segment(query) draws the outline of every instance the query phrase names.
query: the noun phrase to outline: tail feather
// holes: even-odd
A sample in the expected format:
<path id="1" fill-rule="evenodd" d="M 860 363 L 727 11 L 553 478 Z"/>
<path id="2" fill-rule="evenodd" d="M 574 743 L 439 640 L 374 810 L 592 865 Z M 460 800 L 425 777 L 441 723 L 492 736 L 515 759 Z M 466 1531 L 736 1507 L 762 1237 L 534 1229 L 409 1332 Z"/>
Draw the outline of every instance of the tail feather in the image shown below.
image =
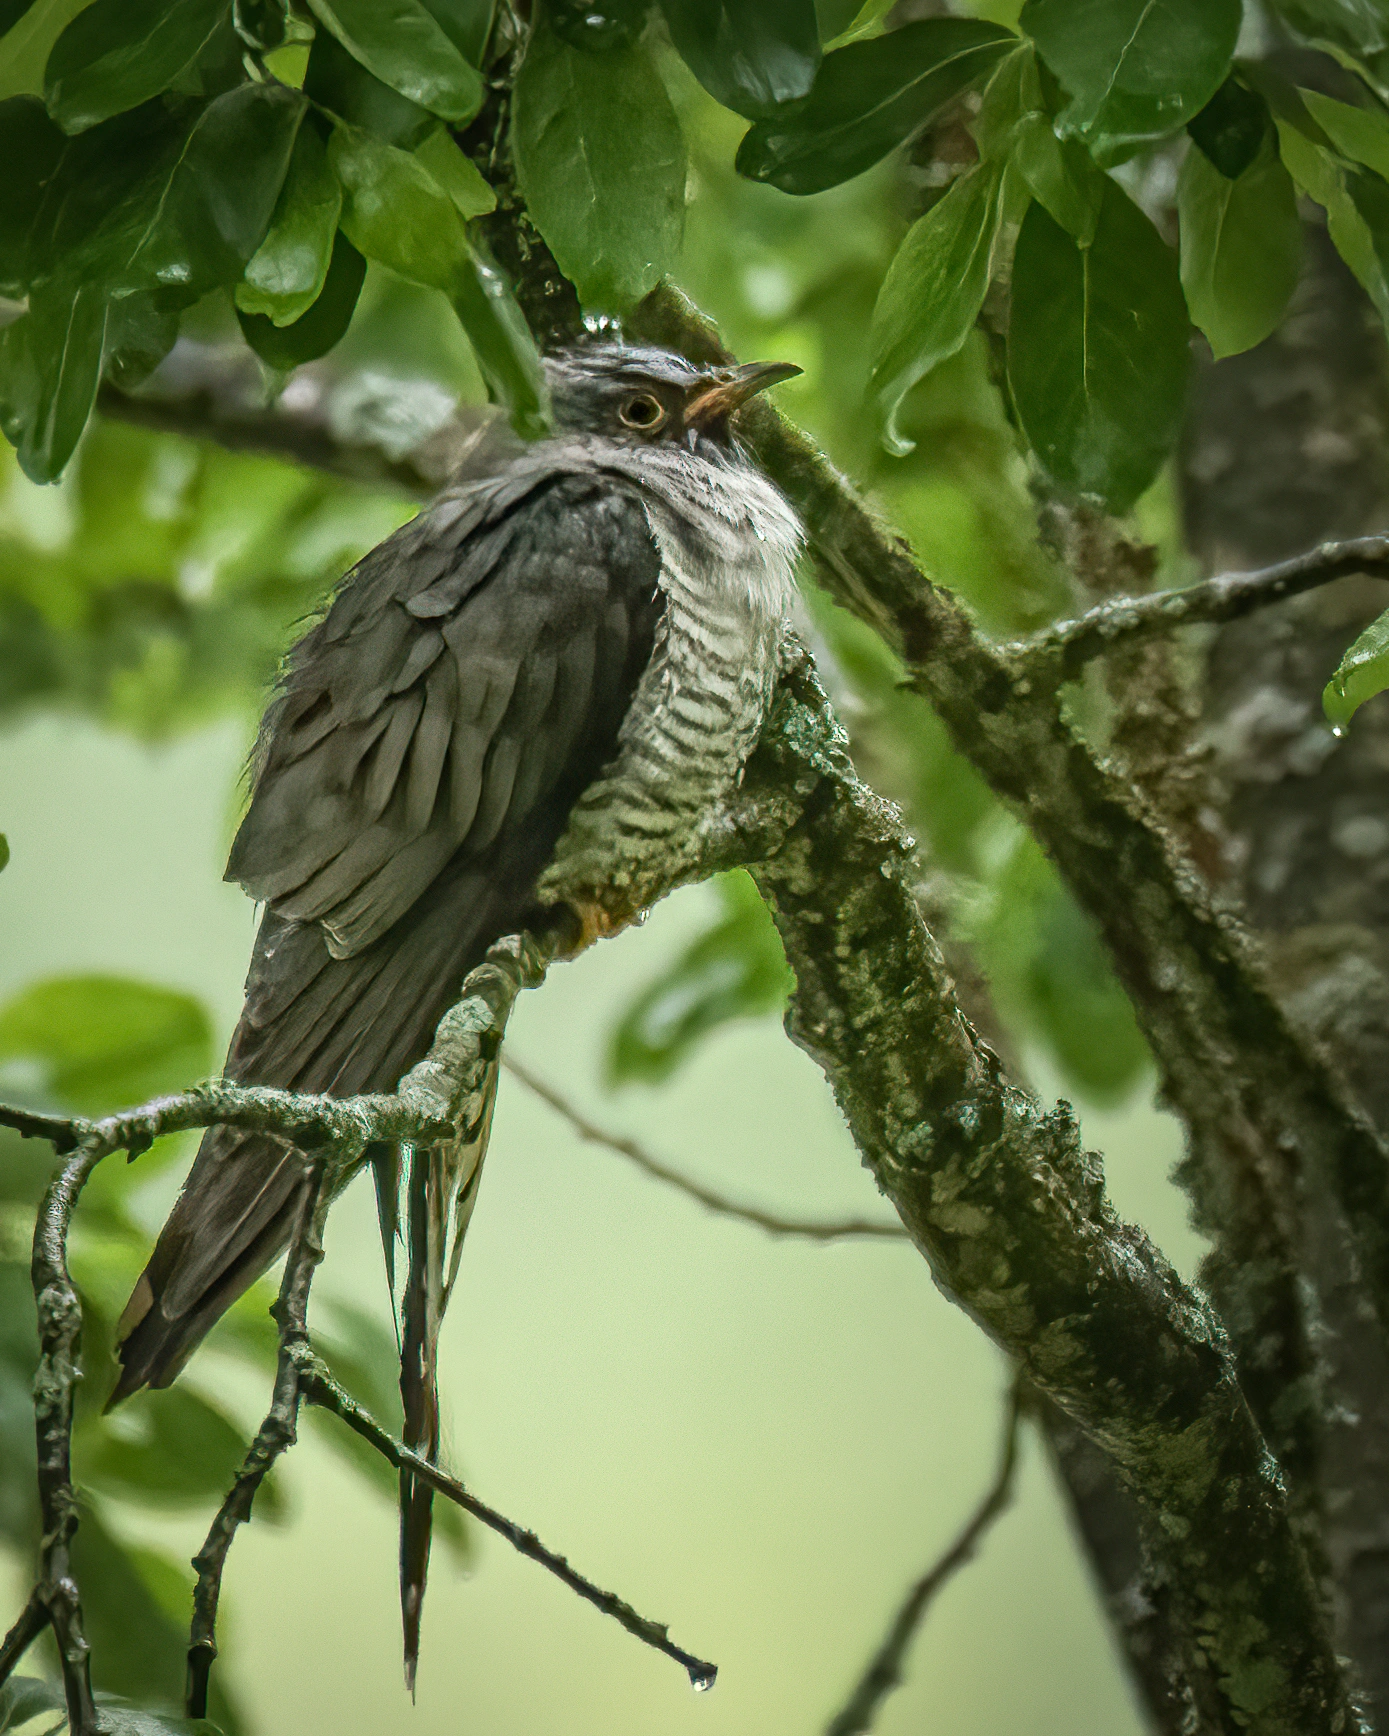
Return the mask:
<path id="1" fill-rule="evenodd" d="M 495 1060 L 488 1069 L 474 1122 L 455 1144 L 411 1151 L 407 1215 L 408 1269 L 403 1303 L 400 1388 L 404 1407 L 404 1442 L 432 1462 L 437 1462 L 441 1434 L 437 1371 L 438 1336 L 458 1268 L 462 1242 L 472 1212 L 490 1132 L 499 1070 Z M 400 1476 L 400 1586 L 406 1685 L 413 1695 L 419 1655 L 422 1611 L 429 1562 L 433 1520 L 433 1491 L 408 1471 Z"/>

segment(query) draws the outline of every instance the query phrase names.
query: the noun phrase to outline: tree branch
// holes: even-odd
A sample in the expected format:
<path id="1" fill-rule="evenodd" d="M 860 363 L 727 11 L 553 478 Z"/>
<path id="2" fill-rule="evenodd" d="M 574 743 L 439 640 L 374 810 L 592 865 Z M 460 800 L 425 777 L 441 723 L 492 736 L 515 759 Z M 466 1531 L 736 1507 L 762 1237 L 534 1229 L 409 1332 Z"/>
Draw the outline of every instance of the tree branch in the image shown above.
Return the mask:
<path id="1" fill-rule="evenodd" d="M 713 1213 L 753 1225 L 776 1237 L 794 1237 L 823 1242 L 852 1238 L 906 1239 L 906 1232 L 900 1224 L 864 1219 L 822 1221 L 793 1219 L 737 1203 L 654 1158 L 636 1142 L 598 1127 L 538 1076 L 508 1054 L 503 1057 L 502 1066 L 571 1125 L 582 1139 L 602 1146 L 628 1159 L 646 1174 L 686 1195 Z"/>
<path id="2" fill-rule="evenodd" d="M 809 670 L 790 676 L 743 783 L 748 803 L 795 789 L 802 813 L 774 855 L 752 871 L 771 907 L 797 981 L 788 1018 L 789 1033 L 823 1068 L 863 1156 L 945 1290 L 1104 1450 L 1147 1514 L 1148 1545 L 1174 1589 L 1187 1674 L 1209 1685 L 1221 1715 L 1214 1729 L 1328 1735 L 1357 1728 L 1354 1709 L 1282 1488 L 1233 1370 L 1219 1323 L 1139 1230 L 1118 1220 L 1105 1197 L 1100 1162 L 1084 1151 L 1068 1104 L 1047 1111 L 1003 1078 L 1001 1067 L 957 1009 L 948 973 L 914 899 L 912 846 L 895 812 L 854 778 L 838 726 Z"/>
<path id="3" fill-rule="evenodd" d="M 1124 644 L 1189 625 L 1227 623 L 1340 578 L 1355 575 L 1389 578 L 1389 536 L 1372 536 L 1340 542 L 1330 542 L 1295 557 L 1258 570 L 1217 576 L 1186 588 L 1108 599 L 1077 619 L 1059 622 L 1031 638 L 1001 647 L 1023 680 L 1053 686 L 1074 679 L 1088 662 Z"/>
<path id="4" fill-rule="evenodd" d="M 955 1541 L 909 1591 L 901 1605 L 885 1639 L 845 1705 L 827 1727 L 826 1736 L 862 1736 L 870 1730 L 885 1699 L 902 1682 L 904 1660 L 928 1608 L 941 1589 L 972 1558 L 993 1523 L 1011 1503 L 1017 1464 L 1021 1413 L 1021 1383 L 1016 1379 L 1009 1394 L 999 1465 L 991 1487 Z"/>
<path id="5" fill-rule="evenodd" d="M 378 1451 L 395 1468 L 412 1474 L 507 1540 L 520 1553 L 541 1564 L 575 1592 L 617 1621 L 626 1631 L 683 1665 L 697 1691 L 713 1687 L 718 1667 L 687 1652 L 670 1641 L 666 1627 L 640 1615 L 621 1598 L 600 1589 L 570 1566 L 566 1558 L 547 1548 L 534 1533 L 515 1524 L 467 1490 L 463 1484 L 390 1435 L 331 1376 L 324 1364 L 305 1350 L 300 1353 L 300 1392 L 305 1399 L 331 1412 Z"/>

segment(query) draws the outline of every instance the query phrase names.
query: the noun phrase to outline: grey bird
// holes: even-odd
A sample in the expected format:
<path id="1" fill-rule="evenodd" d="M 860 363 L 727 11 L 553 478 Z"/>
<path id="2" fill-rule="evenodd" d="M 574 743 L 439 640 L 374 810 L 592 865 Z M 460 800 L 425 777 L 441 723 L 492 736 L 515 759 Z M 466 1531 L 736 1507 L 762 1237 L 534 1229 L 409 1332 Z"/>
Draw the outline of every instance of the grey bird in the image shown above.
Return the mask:
<path id="1" fill-rule="evenodd" d="M 390 1089 L 427 1050 L 437 1023 L 491 943 L 569 906 L 589 937 L 630 922 L 697 844 L 702 826 L 738 779 L 764 719 L 788 622 L 801 529 L 789 506 L 738 447 L 730 417 L 749 396 L 800 371 L 783 363 L 703 370 L 664 350 L 594 342 L 549 360 L 556 434 L 530 447 L 511 446 L 455 484 L 359 564 L 291 654 L 257 740 L 249 809 L 233 844 L 227 874 L 266 906 L 224 1075 L 231 1080 L 342 1096 Z M 306 1185 L 302 1158 L 270 1137 L 210 1129 L 122 1318 L 117 1401 L 145 1385 L 168 1386 L 216 1320 L 286 1247 Z M 401 1380 L 407 1440 L 433 1458 L 440 1437 L 434 1365 L 438 1329 L 476 1190 L 490 1115 L 472 1139 L 412 1167 L 405 1189 L 409 1271 L 403 1299 Z M 430 1534 L 430 1490 L 402 1478 L 401 1580 L 407 1679 L 413 1683 Z M 400 1214 L 400 1153 L 373 1150 L 388 1266 Z"/>

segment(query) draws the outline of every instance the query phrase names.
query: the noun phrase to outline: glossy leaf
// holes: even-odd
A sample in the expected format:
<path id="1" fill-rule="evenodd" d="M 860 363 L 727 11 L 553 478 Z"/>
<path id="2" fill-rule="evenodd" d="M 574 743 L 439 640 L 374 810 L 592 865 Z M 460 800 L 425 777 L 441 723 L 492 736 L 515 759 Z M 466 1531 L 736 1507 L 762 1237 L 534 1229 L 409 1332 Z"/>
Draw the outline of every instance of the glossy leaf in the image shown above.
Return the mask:
<path id="1" fill-rule="evenodd" d="M 1005 171 L 999 165 L 982 165 L 963 177 L 909 230 L 886 275 L 874 310 L 872 331 L 873 363 L 870 391 L 883 426 L 883 443 L 898 456 L 914 449 L 896 430 L 896 413 L 904 395 L 923 376 L 962 346 L 977 320 L 990 280 L 993 254 L 1002 219 Z"/>
<path id="2" fill-rule="evenodd" d="M 488 213 L 496 207 L 496 195 L 471 159 L 465 155 L 446 130 L 441 128 L 429 136 L 417 149 L 415 154 L 443 190 L 448 193 L 464 219 L 471 219 Z"/>
<path id="3" fill-rule="evenodd" d="M 451 298 L 493 400 L 506 407 L 514 429 L 526 439 L 542 438 L 550 429 L 550 399 L 543 364 L 527 322 L 502 271 L 481 243 L 476 240 Z"/>
<path id="4" fill-rule="evenodd" d="M 320 30 L 312 46 L 303 82 L 304 94 L 334 116 L 397 147 L 411 151 L 438 127 L 438 120 L 428 110 L 404 96 L 368 72 L 332 35 Z"/>
<path id="5" fill-rule="evenodd" d="M 1122 159 L 1137 142 L 1176 131 L 1201 111 L 1228 75 L 1241 23 L 1241 0 L 1027 0 L 1019 22 L 1071 99 L 1058 118 L 1058 130 L 1087 142 L 1102 162 Z"/>
<path id="6" fill-rule="evenodd" d="M 853 44 L 826 56 L 808 97 L 793 113 L 755 124 L 743 139 L 735 161 L 739 173 L 789 193 L 808 194 L 828 189 L 861 173 L 927 125 L 949 103 L 986 76 L 1016 39 L 1013 33 L 992 24 L 968 19 L 932 19 L 913 23 L 878 38 Z"/>
<path id="7" fill-rule="evenodd" d="M 781 106 L 798 101 L 809 92 L 822 58 L 814 0 L 659 0 L 673 43 L 701 84 L 723 105 L 753 120 L 773 116 Z"/>
<path id="8" fill-rule="evenodd" d="M 1228 179 L 1235 180 L 1252 165 L 1274 132 L 1266 101 L 1235 77 L 1227 79 L 1204 109 L 1188 123 L 1187 130 L 1192 139 L 1218 171 Z"/>
<path id="9" fill-rule="evenodd" d="M 415 154 L 396 149 L 354 128 L 339 126 L 330 141 L 329 158 L 344 187 L 342 227 L 359 250 L 414 282 L 443 290 L 449 297 L 470 340 L 490 391 L 508 408 L 517 431 L 533 438 L 548 427 L 548 404 L 543 369 L 528 327 L 500 270 L 469 237 L 459 209 Z"/>
<path id="10" fill-rule="evenodd" d="M 0 37 L 3 37 L 36 2 L 36 0 L 0 0 Z"/>
<path id="11" fill-rule="evenodd" d="M 238 307 L 238 318 L 247 343 L 269 366 L 284 372 L 328 353 L 345 335 L 357 305 L 366 271 L 366 260 L 339 229 L 333 240 L 330 264 L 317 300 L 295 321 L 280 327 L 264 315 L 243 313 Z"/>
<path id="12" fill-rule="evenodd" d="M 206 1073 L 211 1063 L 211 1033 L 207 1015 L 200 1003 L 183 993 L 124 978 L 97 975 L 46 979 L 27 988 L 0 1007 L 0 1064 L 21 1060 L 42 1070 L 43 1095 L 67 1110 L 95 1115 L 138 1104 L 155 1095 L 183 1088 Z"/>
<path id="13" fill-rule="evenodd" d="M 52 117 L 69 133 L 80 132 L 109 117 L 138 106 L 171 86 L 227 24 L 229 0 L 97 0 L 76 15 L 58 38 L 50 54 L 45 73 L 45 99 Z"/>
<path id="14" fill-rule="evenodd" d="M 453 44 L 474 67 L 482 67 L 495 16 L 497 0 L 422 0 L 423 4 Z"/>
<path id="15" fill-rule="evenodd" d="M 28 312 L 0 333 L 0 426 L 16 448 L 22 470 L 34 482 L 51 482 L 60 475 L 75 450 L 94 404 L 104 358 L 109 304 L 102 285 L 50 279 L 30 293 Z"/>
<path id="16" fill-rule="evenodd" d="M 1296 109 L 1276 115 L 1281 158 L 1298 186 L 1327 211 L 1327 231 L 1340 254 L 1373 301 L 1382 318 L 1389 324 L 1389 185 L 1373 172 L 1345 162 L 1331 146 L 1330 141 L 1309 113 Z"/>
<path id="17" fill-rule="evenodd" d="M 614 1082 L 637 1079 L 655 1083 L 668 1077 L 693 1051 L 700 1039 L 724 1023 L 773 1011 L 783 1003 L 793 981 L 774 924 L 752 881 L 742 871 L 722 876 L 716 883 L 724 909 L 724 917 L 686 948 L 666 972 L 637 996 L 615 1027 L 609 1039 L 608 1074 Z"/>
<path id="18" fill-rule="evenodd" d="M 45 185 L 57 168 L 64 151 L 65 138 L 36 97 L 20 96 L 0 104 L 0 162 L 7 166 L 0 180 L 0 294 L 22 299 L 36 273 L 31 263 L 30 233 L 42 205 Z"/>
<path id="19" fill-rule="evenodd" d="M 1357 107 L 1337 101 L 1313 90 L 1303 90 L 1299 92 L 1308 111 L 1343 155 L 1373 170 L 1382 178 L 1389 181 L 1389 117 L 1380 111 Z"/>
<path id="20" fill-rule="evenodd" d="M 571 45 L 586 52 L 606 52 L 630 46 L 645 26 L 650 0 L 546 0 L 546 16 L 555 33 Z"/>
<path id="21" fill-rule="evenodd" d="M 421 0 L 308 0 L 314 14 L 370 73 L 411 101 L 449 121 L 460 123 L 471 119 L 481 106 L 483 91 L 480 77 Z"/>
<path id="22" fill-rule="evenodd" d="M 281 86 L 246 83 L 218 96 L 199 114 L 161 186 L 148 189 L 158 200 L 149 222 L 137 234 L 134 247 L 112 278 L 112 288 L 142 288 L 155 283 L 179 293 L 186 305 L 220 284 L 235 283 L 259 248 L 275 211 L 306 105 L 301 94 Z"/>
<path id="23" fill-rule="evenodd" d="M 1180 432 L 1190 360 L 1189 325 L 1175 257 L 1137 206 L 1112 182 L 1107 185 L 1092 246 L 1084 250 L 1036 203 L 1028 210 L 1015 252 L 1008 346 L 1008 377 L 1019 421 L 1036 456 L 1059 489 L 1097 498 L 1114 511 L 1125 511 L 1153 480 Z"/>
<path id="24" fill-rule="evenodd" d="M 1081 245 L 1088 246 L 1093 236 L 1105 183 L 1088 152 L 1070 140 L 1058 139 L 1044 101 L 1034 50 L 1025 42 L 1004 57 L 986 87 L 979 113 L 970 128 L 984 162 L 1009 162 L 1028 190 Z"/>
<path id="25" fill-rule="evenodd" d="M 827 50 L 834 50 L 879 33 L 896 0 L 865 0 L 862 5 L 838 34 L 826 44 Z"/>
<path id="26" fill-rule="evenodd" d="M 343 188 L 342 228 L 359 251 L 413 282 L 451 292 L 459 280 L 470 251 L 465 223 L 455 204 L 414 153 L 394 147 L 356 128 L 338 125 L 329 141 L 329 161 Z"/>
<path id="27" fill-rule="evenodd" d="M 683 233 L 686 176 L 684 142 L 678 121 L 650 54 L 641 47 L 601 55 L 585 53 L 562 41 L 542 20 L 534 28 L 514 87 L 512 136 L 518 183 L 532 218 L 586 307 L 617 314 L 630 308 L 653 287 L 674 261 Z"/>
<path id="28" fill-rule="evenodd" d="M 244 313 L 266 316 L 277 326 L 287 326 L 300 318 L 318 299 L 328 272 L 342 201 L 342 189 L 328 162 L 325 147 L 314 125 L 301 125 L 269 230 L 248 264 L 235 293 L 236 307 Z"/>
<path id="29" fill-rule="evenodd" d="M 1293 181 L 1274 150 L 1267 149 L 1235 179 L 1227 178 L 1200 148 L 1190 151 L 1183 166 L 1178 185 L 1181 244 L 1181 278 L 1192 320 L 1206 336 L 1217 359 L 1240 353 L 1267 338 L 1282 321 L 1299 279 L 1302 255 L 1302 228 Z"/>
<path id="30" fill-rule="evenodd" d="M 1389 688 L 1389 610 L 1375 620 L 1350 646 L 1323 692 L 1323 705 L 1327 718 L 1339 729 L 1343 728 L 1362 704 Z"/>

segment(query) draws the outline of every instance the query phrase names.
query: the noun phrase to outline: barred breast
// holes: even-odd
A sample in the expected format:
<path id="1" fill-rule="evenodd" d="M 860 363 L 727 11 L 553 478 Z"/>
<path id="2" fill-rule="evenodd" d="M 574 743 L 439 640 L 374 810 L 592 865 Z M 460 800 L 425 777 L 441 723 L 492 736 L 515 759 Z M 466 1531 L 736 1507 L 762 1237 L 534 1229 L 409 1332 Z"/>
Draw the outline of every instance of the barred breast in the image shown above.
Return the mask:
<path id="1" fill-rule="evenodd" d="M 580 799 L 537 889 L 542 899 L 592 902 L 629 911 L 648 902 L 648 891 L 671 879 L 696 846 L 702 824 L 736 783 L 761 729 L 774 684 L 794 596 L 794 567 L 802 536 L 795 515 L 772 485 L 744 461 L 697 458 L 683 450 L 633 451 L 615 446 L 603 456 L 605 469 L 638 486 L 662 561 L 659 582 L 668 602 L 655 648 L 620 730 L 616 757 Z"/>

